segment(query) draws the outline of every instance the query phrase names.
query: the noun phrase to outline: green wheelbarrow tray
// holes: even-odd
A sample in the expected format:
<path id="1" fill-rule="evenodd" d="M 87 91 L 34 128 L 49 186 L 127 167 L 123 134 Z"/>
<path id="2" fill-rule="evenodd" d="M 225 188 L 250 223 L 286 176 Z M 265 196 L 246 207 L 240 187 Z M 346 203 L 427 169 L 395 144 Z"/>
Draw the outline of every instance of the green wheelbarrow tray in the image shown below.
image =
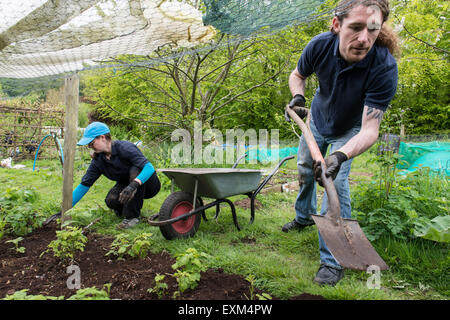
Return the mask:
<path id="1" fill-rule="evenodd" d="M 307 144 L 313 160 L 321 161 L 322 173 L 321 177 L 328 199 L 328 211 L 323 215 L 311 215 L 326 245 L 340 265 L 346 268 L 357 270 L 366 270 L 371 266 L 376 266 L 381 270 L 387 270 L 388 266 L 374 249 L 356 220 L 352 219 L 342 218 L 340 214 L 340 205 L 338 196 L 332 178 L 325 175 L 326 169 L 325 161 L 309 128 L 292 109 L 286 106 L 286 110 L 291 118 L 300 128 Z"/>
<path id="2" fill-rule="evenodd" d="M 220 203 L 226 203 L 230 206 L 234 224 L 240 230 L 235 208 L 233 203 L 227 198 L 236 195 L 244 194 L 250 198 L 250 207 L 251 211 L 250 224 L 254 222 L 255 212 L 255 200 L 256 196 L 278 170 L 284 162 L 295 157 L 289 156 L 282 159 L 269 175 L 260 183 L 264 170 L 242 169 L 236 168 L 240 160 L 246 156 L 245 154 L 236 161 L 232 168 L 165 168 L 157 170 L 166 175 L 172 182 L 172 192 L 162 205 L 159 213 L 148 218 L 148 223 L 153 226 L 159 226 L 163 235 L 168 239 L 192 237 L 197 230 L 201 220 L 200 214 L 206 222 L 205 210 L 212 207 L 216 206 L 216 214 L 214 218 L 217 219 L 220 211 Z M 208 204 L 203 204 L 202 198 L 216 199 Z M 178 186 L 182 191 L 173 192 L 173 185 Z"/>
<path id="3" fill-rule="evenodd" d="M 263 170 L 216 168 L 205 169 L 203 168 L 181 168 L 177 169 L 159 169 L 158 172 L 162 172 L 178 186 L 182 190 L 194 194 L 196 181 L 198 182 L 197 195 L 203 197 L 221 199 L 236 195 L 243 194 L 256 190 L 263 174 Z"/>

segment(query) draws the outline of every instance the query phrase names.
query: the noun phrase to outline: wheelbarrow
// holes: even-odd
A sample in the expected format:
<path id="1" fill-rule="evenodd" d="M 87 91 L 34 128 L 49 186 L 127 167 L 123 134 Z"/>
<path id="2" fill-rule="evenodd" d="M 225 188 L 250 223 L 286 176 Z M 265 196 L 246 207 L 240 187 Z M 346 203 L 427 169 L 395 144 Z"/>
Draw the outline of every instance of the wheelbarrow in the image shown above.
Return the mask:
<path id="1" fill-rule="evenodd" d="M 153 226 L 158 226 L 163 236 L 168 240 L 180 238 L 186 238 L 194 236 L 198 229 L 202 218 L 207 221 L 205 210 L 212 207 L 216 207 L 215 220 L 219 217 L 221 203 L 227 203 L 230 207 L 234 224 L 237 230 L 241 230 L 237 217 L 235 206 L 228 198 L 235 195 L 244 194 L 250 198 L 250 224 L 254 223 L 255 213 L 255 199 L 257 195 L 270 180 L 284 162 L 295 157 L 291 156 L 283 158 L 265 179 L 260 183 L 263 170 L 241 169 L 236 168 L 241 159 L 247 155 L 243 154 L 234 164 L 231 168 L 187 168 L 159 169 L 158 172 L 162 172 L 172 181 L 172 193 L 166 198 L 161 207 L 159 213 L 148 218 L 148 223 Z M 203 198 L 216 199 L 204 205 Z M 173 192 L 174 185 L 178 186 L 182 190 Z"/>
<path id="2" fill-rule="evenodd" d="M 341 217 L 339 199 L 332 178 L 325 175 L 326 167 L 324 159 L 312 134 L 310 129 L 290 107 L 286 105 L 286 110 L 293 121 L 300 127 L 311 154 L 313 160 L 320 161 L 322 170 L 321 177 L 326 192 L 328 197 L 328 211 L 323 215 L 311 214 L 316 225 L 328 248 L 341 266 L 351 269 L 367 271 L 369 266 L 376 266 L 381 270 L 387 270 L 388 266 L 378 254 L 373 247 L 367 238 L 356 220 Z"/>

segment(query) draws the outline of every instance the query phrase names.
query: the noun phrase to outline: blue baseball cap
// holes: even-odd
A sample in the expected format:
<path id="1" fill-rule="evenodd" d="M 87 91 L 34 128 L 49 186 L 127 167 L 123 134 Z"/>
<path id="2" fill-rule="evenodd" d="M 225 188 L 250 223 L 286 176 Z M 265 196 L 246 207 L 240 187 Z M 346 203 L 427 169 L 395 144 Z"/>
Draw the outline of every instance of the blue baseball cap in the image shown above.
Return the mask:
<path id="1" fill-rule="evenodd" d="M 110 130 L 106 124 L 99 122 L 93 122 L 86 127 L 82 138 L 78 141 L 77 145 L 86 145 L 90 143 L 92 141 L 98 136 L 108 133 L 110 133 Z"/>

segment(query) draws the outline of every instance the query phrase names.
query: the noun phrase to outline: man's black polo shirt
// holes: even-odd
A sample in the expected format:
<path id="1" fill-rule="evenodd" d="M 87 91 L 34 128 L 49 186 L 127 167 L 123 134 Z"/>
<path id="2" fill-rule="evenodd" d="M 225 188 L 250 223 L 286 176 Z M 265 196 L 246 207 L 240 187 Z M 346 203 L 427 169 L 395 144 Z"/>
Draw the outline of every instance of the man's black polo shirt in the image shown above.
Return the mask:
<path id="1" fill-rule="evenodd" d="M 363 110 L 365 105 L 385 111 L 396 91 L 398 76 L 397 63 L 386 47 L 373 46 L 364 59 L 349 66 L 339 55 L 339 37 L 331 32 L 327 32 L 314 37 L 305 48 L 297 64 L 297 71 L 306 78 L 315 72 L 319 80 L 319 85 L 311 105 L 312 118 L 320 134 L 324 136 L 338 136 L 343 134 L 348 130 L 361 124 Z"/>
<path id="2" fill-rule="evenodd" d="M 123 183 L 126 186 L 129 182 L 129 171 L 132 166 L 135 166 L 142 169 L 148 161 L 142 153 L 136 146 L 136 145 L 128 141 L 114 140 L 116 141 L 112 141 L 111 152 L 111 156 L 109 160 L 106 158 L 104 153 L 97 154 L 95 158 L 92 161 L 81 181 L 81 184 L 87 187 L 91 187 L 99 177 L 103 174 L 109 179 L 114 181 Z"/>

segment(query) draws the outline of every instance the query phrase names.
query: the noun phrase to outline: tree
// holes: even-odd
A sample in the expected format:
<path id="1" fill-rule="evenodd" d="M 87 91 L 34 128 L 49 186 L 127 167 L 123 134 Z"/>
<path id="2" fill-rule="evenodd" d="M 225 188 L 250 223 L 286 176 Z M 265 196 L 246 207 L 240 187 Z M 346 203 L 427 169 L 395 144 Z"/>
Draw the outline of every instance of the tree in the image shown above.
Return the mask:
<path id="1" fill-rule="evenodd" d="M 95 71 L 84 77 L 85 87 L 84 94 L 98 99 L 97 109 L 108 119 L 118 119 L 129 128 L 136 128 L 136 121 L 145 126 L 146 133 L 158 134 L 177 128 L 193 129 L 193 121 L 198 120 L 208 127 L 214 127 L 222 129 L 239 127 L 244 128 L 288 128 L 283 115 L 284 107 L 291 97 L 287 83 L 288 76 L 294 68 L 303 48 L 314 35 L 327 29 L 326 25 L 328 21 L 322 19 L 300 27 L 296 26 L 274 33 L 248 39 L 233 38 L 220 34 L 213 44 L 190 51 L 181 51 L 171 52 L 168 46 L 161 48 L 152 56 L 142 57 L 123 56 L 111 61 L 110 64 L 127 66 L 126 68 Z M 308 83 L 309 102 L 317 86 L 317 82 L 313 77 Z M 289 130 L 283 130 L 282 135 L 291 136 L 295 135 Z M 336 0 L 327 1 L 327 6 L 332 6 Z"/>
<path id="2" fill-rule="evenodd" d="M 449 78 L 448 57 L 449 50 L 448 21 L 449 3 L 443 0 L 431 1 L 405 0 L 394 0 L 392 4 L 392 18 L 395 28 L 398 32 L 401 39 L 402 56 L 398 59 L 399 75 L 399 81 L 396 95 L 383 123 L 393 131 L 398 133 L 402 124 L 406 126 L 406 133 L 416 134 L 448 131 L 450 114 L 449 96 Z"/>
<path id="3" fill-rule="evenodd" d="M 93 94 L 99 103 L 98 109 L 108 116 L 117 116 L 129 121 L 137 121 L 149 126 L 155 125 L 172 129 L 180 128 L 192 130 L 194 121 L 200 121 L 205 125 L 210 126 L 219 119 L 228 115 L 220 112 L 227 106 L 239 100 L 245 95 L 275 79 L 285 69 L 287 61 L 282 59 L 273 64 L 258 46 L 260 42 L 256 39 L 247 40 L 220 35 L 214 46 L 208 48 L 200 49 L 188 54 L 183 52 L 171 53 L 174 58 L 167 58 L 169 48 L 159 48 L 153 57 L 146 57 L 147 62 L 157 60 L 162 61 L 158 66 L 148 63 L 140 64 L 136 57 L 119 57 L 110 62 L 129 66 L 121 70 L 110 70 L 99 73 L 87 75 L 85 80 L 91 88 L 95 88 L 94 92 L 87 90 L 85 94 Z M 254 65 L 256 61 L 267 64 L 267 71 L 255 77 L 243 79 L 242 75 L 244 70 Z M 239 113 L 230 112 L 230 115 Z"/>

